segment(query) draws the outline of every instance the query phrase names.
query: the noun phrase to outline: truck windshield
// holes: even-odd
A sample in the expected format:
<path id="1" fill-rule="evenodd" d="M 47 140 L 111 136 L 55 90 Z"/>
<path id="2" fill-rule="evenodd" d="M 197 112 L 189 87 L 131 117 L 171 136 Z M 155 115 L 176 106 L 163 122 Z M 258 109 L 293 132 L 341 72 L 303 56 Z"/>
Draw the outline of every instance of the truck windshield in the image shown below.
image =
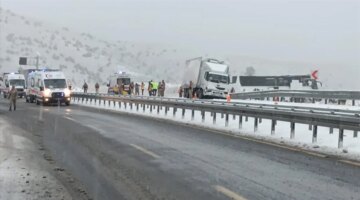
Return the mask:
<path id="1" fill-rule="evenodd" d="M 25 86 L 25 80 L 21 79 L 13 79 L 9 81 L 10 83 L 10 85 L 19 86 Z"/>
<path id="2" fill-rule="evenodd" d="M 229 82 L 229 76 L 225 75 L 214 74 L 208 73 L 206 77 L 206 80 L 212 82 L 219 83 L 223 83 L 228 84 Z"/>
<path id="3" fill-rule="evenodd" d="M 117 84 L 120 85 L 120 83 L 124 84 L 125 85 L 129 85 L 130 83 L 130 78 L 118 78 L 117 80 Z"/>
<path id="4" fill-rule="evenodd" d="M 45 87 L 48 88 L 52 89 L 53 88 L 66 88 L 66 80 L 64 79 L 47 79 L 45 80 L 44 81 Z"/>

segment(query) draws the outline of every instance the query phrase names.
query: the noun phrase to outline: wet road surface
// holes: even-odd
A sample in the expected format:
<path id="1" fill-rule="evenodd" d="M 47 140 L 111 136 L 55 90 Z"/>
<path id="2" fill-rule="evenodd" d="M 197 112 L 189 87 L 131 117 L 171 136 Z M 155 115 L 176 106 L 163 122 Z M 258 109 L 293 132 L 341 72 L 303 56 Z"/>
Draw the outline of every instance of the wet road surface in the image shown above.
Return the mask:
<path id="1" fill-rule="evenodd" d="M 0 115 L 7 114 L 6 118 L 13 121 L 13 125 L 41 134 L 43 139 L 44 145 L 52 154 L 56 162 L 68 170 L 85 185 L 89 194 L 95 199 L 233 199 L 360 199 L 360 167 L 339 162 L 334 158 L 328 158 L 285 149 L 252 141 L 232 137 L 175 123 L 122 113 L 118 113 L 92 108 L 77 106 L 37 106 L 33 104 L 19 103 L 17 112 L 8 113 L 5 103 L 0 103 Z"/>

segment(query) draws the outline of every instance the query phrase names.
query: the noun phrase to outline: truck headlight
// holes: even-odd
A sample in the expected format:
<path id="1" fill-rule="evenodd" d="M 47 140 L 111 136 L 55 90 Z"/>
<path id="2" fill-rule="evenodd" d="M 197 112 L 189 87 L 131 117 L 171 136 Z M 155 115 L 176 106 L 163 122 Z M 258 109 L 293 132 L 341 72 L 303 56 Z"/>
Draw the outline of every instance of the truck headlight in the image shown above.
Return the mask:
<path id="1" fill-rule="evenodd" d="M 45 89 L 44 92 L 44 97 L 50 97 L 51 95 L 51 90 L 49 89 Z"/>
<path id="2" fill-rule="evenodd" d="M 72 92 L 68 89 L 65 89 L 64 91 L 65 97 L 69 97 L 71 93 Z"/>

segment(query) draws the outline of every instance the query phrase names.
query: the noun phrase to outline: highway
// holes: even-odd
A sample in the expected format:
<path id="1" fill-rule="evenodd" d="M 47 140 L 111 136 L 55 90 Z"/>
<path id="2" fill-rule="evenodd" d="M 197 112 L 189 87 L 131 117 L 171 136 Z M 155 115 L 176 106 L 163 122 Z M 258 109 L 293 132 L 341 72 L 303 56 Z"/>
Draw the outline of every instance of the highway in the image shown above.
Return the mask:
<path id="1" fill-rule="evenodd" d="M 360 199 L 360 165 L 343 163 L 340 158 L 323 156 L 319 154 L 313 154 L 240 138 L 233 137 L 216 132 L 158 119 L 72 105 L 68 107 L 40 106 L 19 101 L 17 112 L 8 112 L 7 101 L 0 99 L 0 116 L 6 119 L 13 125 L 41 137 L 44 147 L 49 151 L 56 162 L 84 184 L 90 196 L 94 199 L 198 199 L 206 200 L 219 199 L 251 200 L 256 199 Z"/>

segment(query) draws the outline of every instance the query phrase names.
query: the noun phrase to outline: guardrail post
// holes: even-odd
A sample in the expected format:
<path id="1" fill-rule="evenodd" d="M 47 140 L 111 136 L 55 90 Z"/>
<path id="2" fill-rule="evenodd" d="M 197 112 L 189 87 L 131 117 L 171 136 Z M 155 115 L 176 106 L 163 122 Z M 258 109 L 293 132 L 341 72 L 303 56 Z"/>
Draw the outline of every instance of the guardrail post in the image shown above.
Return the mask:
<path id="1" fill-rule="evenodd" d="M 225 115 L 225 126 L 228 127 L 229 123 L 229 115 L 227 112 Z"/>
<path id="2" fill-rule="evenodd" d="M 328 99 L 325 99 L 325 104 L 328 104 Z"/>
<path id="3" fill-rule="evenodd" d="M 317 128 L 318 128 L 316 124 L 315 126 L 314 124 L 313 131 L 312 143 L 316 143 L 317 141 Z"/>
<path id="4" fill-rule="evenodd" d="M 150 113 L 152 113 L 153 107 L 154 106 L 150 105 Z"/>
<path id="5" fill-rule="evenodd" d="M 309 128 L 308 128 L 310 131 L 314 129 L 311 128 L 313 128 L 312 124 L 309 124 Z"/>
<path id="6" fill-rule="evenodd" d="M 271 123 L 271 135 L 274 135 L 275 133 L 276 120 L 272 120 Z"/>
<path id="7" fill-rule="evenodd" d="M 130 108 L 132 111 L 133 107 L 133 103 L 130 102 L 129 105 L 130 103 Z"/>
<path id="8" fill-rule="evenodd" d="M 82 103 L 84 103 L 84 97 L 82 97 Z"/>
<path id="9" fill-rule="evenodd" d="M 340 128 L 339 131 L 338 147 L 338 148 L 342 148 L 343 146 L 343 137 L 344 129 Z"/>
<path id="10" fill-rule="evenodd" d="M 191 120 L 194 120 L 195 111 L 196 110 L 192 109 L 191 116 Z"/>
<path id="11" fill-rule="evenodd" d="M 352 102 L 352 106 L 355 106 L 355 99 L 353 99 Z"/>
<path id="12" fill-rule="evenodd" d="M 146 109 L 146 105 L 144 104 L 143 104 L 143 111 L 144 113 Z"/>
<path id="13" fill-rule="evenodd" d="M 116 106 L 116 102 L 114 100 L 113 102 L 113 106 L 115 107 Z"/>
<path id="14" fill-rule="evenodd" d="M 202 121 L 204 124 L 205 120 L 205 111 L 202 110 L 201 112 L 202 116 Z"/>
<path id="15" fill-rule="evenodd" d="M 241 115 L 239 115 L 239 129 L 243 128 L 242 127 L 243 116 Z"/>
<path id="16" fill-rule="evenodd" d="M 233 114 L 233 120 L 236 120 L 236 116 L 237 115 Z"/>
<path id="17" fill-rule="evenodd" d="M 110 107 L 111 102 L 112 101 L 108 100 L 108 106 Z"/>
<path id="18" fill-rule="evenodd" d="M 221 113 L 221 119 L 225 118 L 224 117 L 224 113 Z"/>
<path id="19" fill-rule="evenodd" d="M 124 108 L 127 109 L 127 102 L 124 102 Z"/>
<path id="20" fill-rule="evenodd" d="M 295 122 L 291 122 L 290 124 L 291 130 L 290 139 L 294 139 L 295 135 Z"/>
<path id="21" fill-rule="evenodd" d="M 258 128 L 258 118 L 255 117 L 254 120 L 254 132 L 257 132 Z"/>
<path id="22" fill-rule="evenodd" d="M 259 118 L 259 123 L 262 123 L 262 118 Z"/>
<path id="23" fill-rule="evenodd" d="M 248 122 L 248 116 L 245 116 L 245 122 Z"/>
<path id="24" fill-rule="evenodd" d="M 139 109 L 139 105 L 140 104 L 136 103 L 136 111 L 140 110 Z"/>
<path id="25" fill-rule="evenodd" d="M 330 127 L 329 129 L 329 133 L 332 134 L 333 134 L 333 127 Z"/>
<path id="26" fill-rule="evenodd" d="M 161 113 L 160 112 L 160 106 L 158 104 L 157 109 L 157 114 Z"/>
<path id="27" fill-rule="evenodd" d="M 353 134 L 353 137 L 356 138 L 358 137 L 358 131 L 356 129 Z"/>
<path id="28" fill-rule="evenodd" d="M 165 116 L 167 116 L 168 111 L 168 107 L 166 105 L 165 107 Z"/>
<path id="29" fill-rule="evenodd" d="M 183 108 L 182 111 L 182 119 L 184 119 L 185 115 L 185 108 Z"/>
<path id="30" fill-rule="evenodd" d="M 315 103 L 315 98 L 312 98 L 312 103 Z"/>
<path id="31" fill-rule="evenodd" d="M 175 106 L 173 109 L 173 115 L 175 118 L 177 109 Z"/>
<path id="32" fill-rule="evenodd" d="M 216 124 L 216 112 L 213 112 L 213 124 Z"/>

